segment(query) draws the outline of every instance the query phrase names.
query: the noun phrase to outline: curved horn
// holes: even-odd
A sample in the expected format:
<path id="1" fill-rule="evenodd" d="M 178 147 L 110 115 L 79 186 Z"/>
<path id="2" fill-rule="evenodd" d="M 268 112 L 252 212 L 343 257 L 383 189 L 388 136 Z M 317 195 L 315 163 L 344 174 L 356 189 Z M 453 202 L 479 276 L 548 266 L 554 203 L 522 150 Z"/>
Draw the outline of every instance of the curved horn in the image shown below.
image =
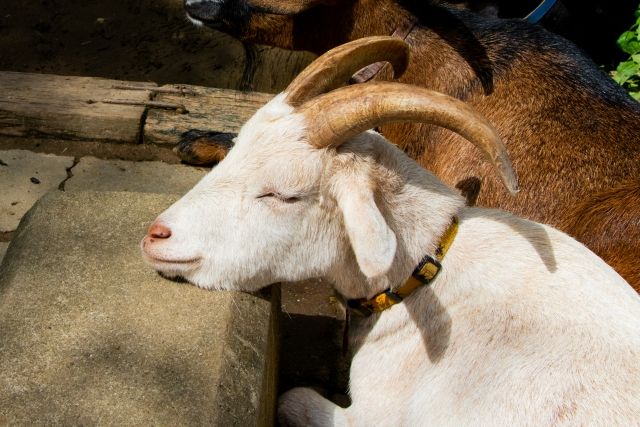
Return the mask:
<path id="1" fill-rule="evenodd" d="M 392 64 L 395 78 L 400 77 L 407 68 L 409 56 L 409 47 L 405 42 L 398 38 L 390 36 L 374 36 L 360 39 L 341 45 L 323 54 L 302 71 L 289 85 L 285 91 L 287 102 L 293 106 L 298 106 L 320 94 L 328 92 L 345 84 L 353 74 L 364 67 L 377 62 L 386 61 Z"/>
<path id="2" fill-rule="evenodd" d="M 504 184 L 513 195 L 518 191 L 518 183 L 505 147 L 495 129 L 479 113 L 462 101 L 443 94 L 420 87 L 390 82 L 378 82 L 340 88 L 330 93 L 316 97 L 298 108 L 297 112 L 303 114 L 310 130 L 309 135 L 309 144 L 319 148 L 338 145 L 362 132 L 385 123 L 403 121 L 423 122 L 444 127 L 461 135 L 480 149 L 497 170 Z"/>

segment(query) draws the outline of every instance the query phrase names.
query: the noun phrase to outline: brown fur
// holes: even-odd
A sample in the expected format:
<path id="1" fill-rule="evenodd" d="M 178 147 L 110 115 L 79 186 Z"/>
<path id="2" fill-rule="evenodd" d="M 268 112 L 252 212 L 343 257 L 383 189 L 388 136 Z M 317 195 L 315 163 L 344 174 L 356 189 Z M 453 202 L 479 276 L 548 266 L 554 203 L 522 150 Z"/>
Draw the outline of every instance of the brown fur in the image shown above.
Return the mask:
<path id="1" fill-rule="evenodd" d="M 586 245 L 597 254 L 603 258 L 607 259 L 609 264 L 630 283 L 640 283 L 640 270 L 637 266 L 640 262 L 638 258 L 638 247 L 640 243 L 636 232 L 640 226 L 640 218 L 637 214 L 640 209 L 640 180 L 630 180 L 611 189 L 593 195 L 579 204 L 569 216 L 570 220 L 563 228 L 571 235 Z"/>
<path id="2" fill-rule="evenodd" d="M 181 141 L 177 145 L 174 150 L 181 160 L 189 164 L 196 165 L 210 165 L 218 163 L 224 159 L 228 152 L 233 146 L 232 140 L 235 136 L 235 134 L 213 132 L 208 132 L 196 130 L 191 130 L 182 135 Z"/>
<path id="3" fill-rule="evenodd" d="M 406 41 L 412 46 L 412 59 L 401 82 L 416 84 L 457 97 L 468 102 L 495 126 L 506 144 L 520 182 L 521 192 L 514 198 L 503 190 L 491 167 L 472 146 L 450 131 L 423 124 L 406 123 L 381 127 L 383 134 L 449 185 L 462 188 L 469 199 L 477 198 L 478 205 L 502 208 L 518 215 L 558 227 L 584 242 L 617 270 L 636 290 L 640 290 L 640 203 L 629 203 L 628 197 L 638 191 L 638 180 L 624 183 L 625 191 L 611 190 L 630 178 L 640 176 L 640 106 L 626 96 L 568 42 L 541 29 L 514 22 L 484 21 L 469 13 L 452 11 L 446 8 L 432 8 L 431 15 L 424 17 Z M 390 34 L 412 14 L 393 0 L 336 0 L 333 6 L 321 5 L 291 16 L 252 13 L 247 27 L 240 31 L 228 31 L 245 40 L 292 49 L 303 49 L 321 53 L 339 44 L 365 36 Z M 601 203 L 626 213 L 613 215 Z M 578 227 L 585 221 L 599 226 Z"/>

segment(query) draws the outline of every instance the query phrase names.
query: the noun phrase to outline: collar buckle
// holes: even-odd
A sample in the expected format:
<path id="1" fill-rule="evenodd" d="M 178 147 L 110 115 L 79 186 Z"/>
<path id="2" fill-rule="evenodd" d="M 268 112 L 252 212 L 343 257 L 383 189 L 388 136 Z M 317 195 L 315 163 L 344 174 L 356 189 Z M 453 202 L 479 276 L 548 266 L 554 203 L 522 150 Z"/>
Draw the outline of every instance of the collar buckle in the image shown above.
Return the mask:
<path id="1" fill-rule="evenodd" d="M 370 299 L 363 298 L 347 300 L 347 310 L 361 317 L 368 317 L 375 313 L 381 312 L 401 302 L 421 286 L 428 286 L 437 276 L 442 268 L 441 262 L 449 249 L 457 233 L 459 222 L 457 217 L 453 217 L 452 222 L 441 238 L 435 252 L 435 256 L 425 255 L 419 263 L 405 284 L 393 290 L 388 289 L 376 295 Z"/>
<path id="2" fill-rule="evenodd" d="M 438 274 L 442 268 L 440 261 L 430 255 L 426 255 L 420 262 L 414 271 L 413 270 L 412 276 L 423 284 L 428 284 L 435 279 Z"/>

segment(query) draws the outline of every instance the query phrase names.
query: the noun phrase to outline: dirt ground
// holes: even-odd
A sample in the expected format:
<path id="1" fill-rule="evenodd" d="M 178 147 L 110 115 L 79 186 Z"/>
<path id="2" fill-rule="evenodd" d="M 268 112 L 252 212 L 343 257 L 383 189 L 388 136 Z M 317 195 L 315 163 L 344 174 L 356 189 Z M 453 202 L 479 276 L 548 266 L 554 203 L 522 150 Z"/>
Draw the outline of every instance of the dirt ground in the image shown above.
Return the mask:
<path id="1" fill-rule="evenodd" d="M 296 53 L 260 46 L 246 46 L 225 34 L 207 29 L 197 29 L 185 19 L 182 9 L 182 0 L 38 0 L 34 1 L 2 0 L 0 4 L 0 70 L 21 71 L 102 77 L 138 81 L 152 81 L 160 84 L 179 83 L 258 91 L 275 93 L 283 89 L 292 78 L 312 60 L 313 56 L 305 53 Z M 247 55 L 256 57 L 251 69 L 245 69 Z"/>
<path id="2" fill-rule="evenodd" d="M 314 57 L 306 53 L 296 53 L 263 46 L 249 46 L 217 31 L 196 28 L 187 21 L 182 10 L 182 0 L 36 0 L 32 1 L 2 0 L 0 4 L 0 70 L 7 70 L 92 76 L 163 83 L 182 83 L 276 93 L 281 90 Z M 596 62 L 613 69 L 623 55 L 615 46 L 615 41 L 621 32 L 631 26 L 636 0 L 621 0 L 617 2 L 564 0 L 565 8 L 546 18 L 543 25 L 571 39 L 592 55 Z M 498 0 L 507 17 L 522 16 L 522 10 L 511 11 Z M 528 10 L 540 2 L 527 0 Z M 488 1 L 475 0 L 467 2 L 484 4 Z M 247 68 L 247 57 L 255 58 Z M 448 0 L 459 4 L 462 0 Z"/>

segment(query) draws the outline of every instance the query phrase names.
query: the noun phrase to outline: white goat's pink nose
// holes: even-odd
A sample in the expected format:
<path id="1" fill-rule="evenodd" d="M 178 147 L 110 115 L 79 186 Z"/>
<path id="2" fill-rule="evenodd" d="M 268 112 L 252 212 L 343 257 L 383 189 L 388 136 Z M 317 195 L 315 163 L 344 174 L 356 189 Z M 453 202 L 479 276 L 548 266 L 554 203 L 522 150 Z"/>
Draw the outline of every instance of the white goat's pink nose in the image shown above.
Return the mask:
<path id="1" fill-rule="evenodd" d="M 153 238 L 165 239 L 170 237 L 172 233 L 170 229 L 162 224 L 154 222 L 148 230 L 148 235 Z"/>

